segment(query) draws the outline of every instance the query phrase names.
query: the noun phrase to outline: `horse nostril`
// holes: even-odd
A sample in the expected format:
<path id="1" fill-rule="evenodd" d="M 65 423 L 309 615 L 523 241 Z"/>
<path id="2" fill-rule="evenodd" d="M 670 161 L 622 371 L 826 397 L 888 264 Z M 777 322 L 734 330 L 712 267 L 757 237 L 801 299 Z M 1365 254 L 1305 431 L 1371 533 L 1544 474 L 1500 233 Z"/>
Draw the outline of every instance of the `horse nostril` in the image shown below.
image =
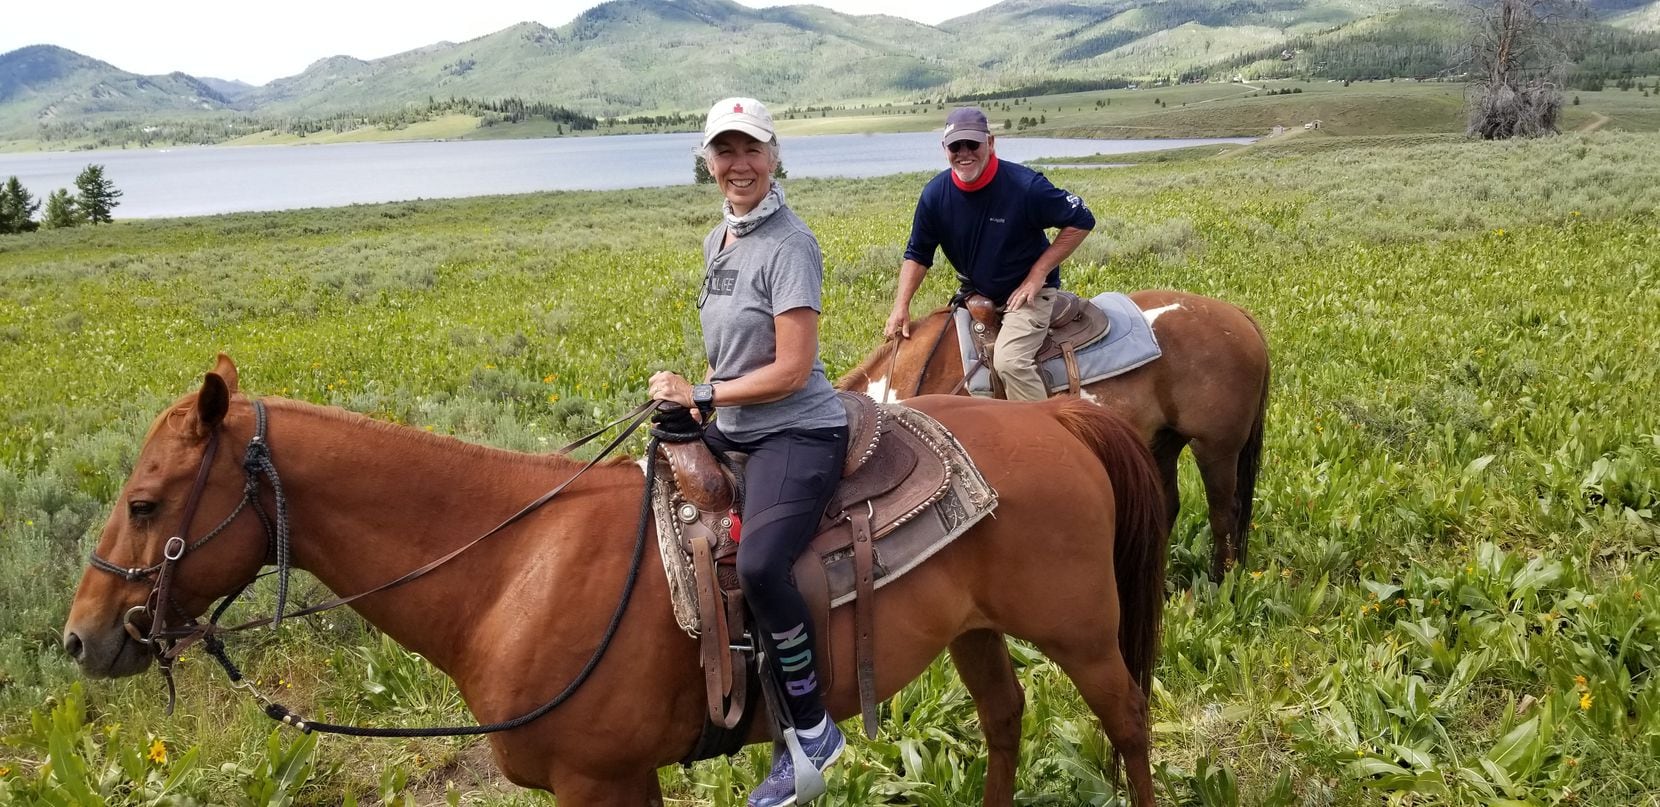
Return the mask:
<path id="1" fill-rule="evenodd" d="M 66 653 L 74 659 L 79 660 L 84 650 L 83 642 L 77 634 L 71 632 L 66 635 L 63 646 Z"/>

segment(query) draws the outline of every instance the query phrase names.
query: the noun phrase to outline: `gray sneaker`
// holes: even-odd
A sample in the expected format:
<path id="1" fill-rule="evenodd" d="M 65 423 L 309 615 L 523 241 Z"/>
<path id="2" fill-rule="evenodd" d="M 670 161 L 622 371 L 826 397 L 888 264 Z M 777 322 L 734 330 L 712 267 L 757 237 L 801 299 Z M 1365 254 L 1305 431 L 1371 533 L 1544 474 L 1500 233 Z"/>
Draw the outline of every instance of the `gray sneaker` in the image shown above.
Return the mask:
<path id="1" fill-rule="evenodd" d="M 792 807 L 807 802 L 797 800 L 795 777 L 795 767 L 788 749 L 780 745 L 775 745 L 772 769 L 763 781 L 750 796 L 747 803 L 749 807 Z M 834 722 L 827 721 L 827 729 L 815 739 L 799 739 L 804 752 L 822 774 L 840 757 L 846 746 L 845 737 Z M 806 801 L 810 801 L 820 794 L 810 794 Z"/>

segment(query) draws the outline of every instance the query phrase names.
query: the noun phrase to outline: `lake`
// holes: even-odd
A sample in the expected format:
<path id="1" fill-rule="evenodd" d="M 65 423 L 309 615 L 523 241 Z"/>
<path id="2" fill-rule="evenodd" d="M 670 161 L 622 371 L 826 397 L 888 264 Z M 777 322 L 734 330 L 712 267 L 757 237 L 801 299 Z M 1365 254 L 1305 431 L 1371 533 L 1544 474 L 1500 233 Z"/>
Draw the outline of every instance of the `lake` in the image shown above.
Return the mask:
<path id="1" fill-rule="evenodd" d="M 75 175 L 89 163 L 105 165 L 105 174 L 124 194 L 114 215 L 119 219 L 200 215 L 555 190 L 596 190 L 688 184 L 692 181 L 693 151 L 700 139 L 697 132 L 515 140 L 222 147 L 0 154 L 0 180 L 15 175 L 38 200 L 60 187 L 72 188 Z M 790 177 L 866 177 L 944 169 L 936 132 L 785 137 L 782 142 L 782 161 Z M 1136 152 L 1208 144 L 1250 142 L 1250 138 L 1212 139 L 1094 140 L 1008 137 L 997 141 L 999 156 L 1012 160 Z"/>

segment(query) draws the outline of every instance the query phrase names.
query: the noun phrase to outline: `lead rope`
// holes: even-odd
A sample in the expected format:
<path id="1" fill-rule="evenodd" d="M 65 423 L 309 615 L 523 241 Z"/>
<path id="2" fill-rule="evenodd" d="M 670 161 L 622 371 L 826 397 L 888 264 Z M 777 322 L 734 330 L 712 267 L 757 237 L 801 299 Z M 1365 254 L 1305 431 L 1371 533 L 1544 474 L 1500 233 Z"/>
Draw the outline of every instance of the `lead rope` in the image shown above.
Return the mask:
<path id="1" fill-rule="evenodd" d="M 243 463 L 246 479 L 244 501 L 255 501 L 255 511 L 273 544 L 278 580 L 276 609 L 271 624 L 273 631 L 281 625 L 288 597 L 291 563 L 290 528 L 287 503 L 279 476 L 271 456 L 269 443 L 266 439 L 268 421 L 266 408 L 261 399 L 253 401 L 256 417 L 256 428 L 247 448 Z M 258 490 L 260 474 L 267 478 L 273 491 L 276 513 L 273 526 L 272 520 L 258 504 Z"/>
<path id="2" fill-rule="evenodd" d="M 396 728 L 382 729 L 307 721 L 282 704 L 266 700 L 265 714 L 270 717 L 307 733 L 318 732 L 351 736 L 395 738 L 476 735 L 516 729 L 538 719 L 563 703 L 586 681 L 598 664 L 614 638 L 631 599 L 641 566 L 651 513 L 651 493 L 657 465 L 655 457 L 660 441 L 654 436 L 648 443 L 645 482 L 633 555 L 621 597 L 600 642 L 584 666 L 570 683 L 552 699 L 531 711 L 510 720 L 481 725 L 425 728 Z"/>

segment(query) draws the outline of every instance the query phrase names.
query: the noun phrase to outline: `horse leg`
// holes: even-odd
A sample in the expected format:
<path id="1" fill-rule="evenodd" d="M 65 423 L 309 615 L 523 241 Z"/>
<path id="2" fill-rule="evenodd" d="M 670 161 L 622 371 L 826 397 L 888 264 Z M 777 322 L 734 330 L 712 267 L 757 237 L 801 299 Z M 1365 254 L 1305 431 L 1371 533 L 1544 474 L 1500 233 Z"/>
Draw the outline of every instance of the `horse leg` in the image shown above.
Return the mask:
<path id="1" fill-rule="evenodd" d="M 1115 640 L 1101 641 L 1102 636 L 1116 637 L 1117 630 L 1114 624 L 1110 632 L 1080 631 L 1064 642 L 1039 642 L 1039 649 L 1058 664 L 1079 689 L 1081 695 L 1100 720 L 1127 773 L 1134 803 L 1140 807 L 1152 807 L 1154 800 L 1149 751 L 1148 703 L 1144 694 L 1134 681 Z"/>
<path id="2" fill-rule="evenodd" d="M 1244 559 L 1244 547 L 1240 545 L 1239 504 L 1236 499 L 1237 477 L 1240 449 L 1234 446 L 1220 447 L 1213 443 L 1200 440 L 1193 443 L 1194 454 L 1205 486 L 1213 544 L 1212 581 L 1218 581 Z"/>
<path id="3" fill-rule="evenodd" d="M 1188 444 L 1188 439 L 1171 430 L 1162 430 L 1154 436 L 1150 448 L 1156 462 L 1166 505 L 1165 510 L 1168 521 L 1168 531 L 1172 533 L 1176 523 L 1180 507 L 1178 472 L 1178 461 L 1183 448 Z"/>
<path id="4" fill-rule="evenodd" d="M 983 801 L 984 807 L 1010 807 L 1013 803 L 1014 778 L 1018 759 L 1024 701 L 1024 694 L 1016 676 L 1003 634 L 983 629 L 965 633 L 950 643 L 949 651 L 960 676 L 975 702 L 989 751 Z"/>
<path id="5" fill-rule="evenodd" d="M 555 780 L 554 787 L 557 803 L 562 807 L 663 807 L 664 803 L 656 771 L 652 770 L 645 774 L 615 778 L 601 778 L 571 774 Z"/>

